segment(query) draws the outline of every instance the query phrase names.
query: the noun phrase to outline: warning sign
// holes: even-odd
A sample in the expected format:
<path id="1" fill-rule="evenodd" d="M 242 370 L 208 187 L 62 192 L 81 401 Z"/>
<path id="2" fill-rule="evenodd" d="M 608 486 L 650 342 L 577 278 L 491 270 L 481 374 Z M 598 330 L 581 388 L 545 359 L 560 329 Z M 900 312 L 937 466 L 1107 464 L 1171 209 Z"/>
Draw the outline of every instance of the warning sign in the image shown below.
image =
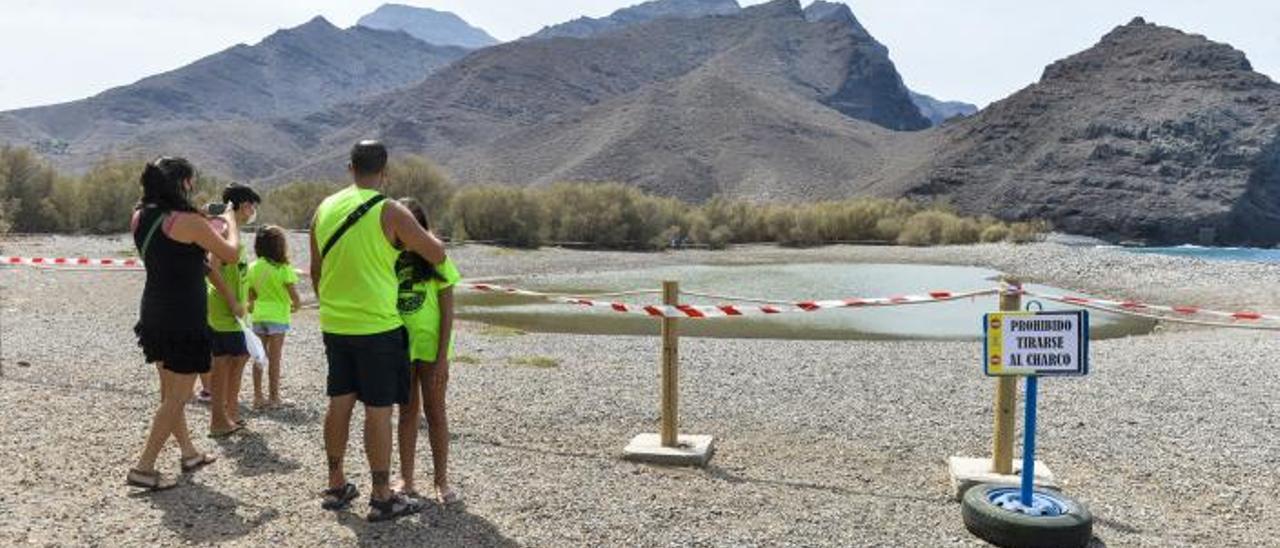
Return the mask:
<path id="1" fill-rule="evenodd" d="M 1086 375 L 1088 371 L 1088 311 L 1062 311 L 1058 312 L 1011 312 L 987 314 L 984 318 L 985 342 L 985 368 L 987 376 L 1078 375 Z"/>

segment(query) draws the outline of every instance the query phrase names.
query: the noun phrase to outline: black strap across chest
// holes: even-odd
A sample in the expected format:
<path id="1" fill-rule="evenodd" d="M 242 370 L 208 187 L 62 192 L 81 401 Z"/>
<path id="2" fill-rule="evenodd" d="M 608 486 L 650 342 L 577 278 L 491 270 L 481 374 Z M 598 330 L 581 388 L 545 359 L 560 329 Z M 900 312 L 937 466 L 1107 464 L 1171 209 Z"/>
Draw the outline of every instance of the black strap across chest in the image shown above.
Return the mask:
<path id="1" fill-rule="evenodd" d="M 364 216 L 374 207 L 386 199 L 384 195 L 379 194 L 370 199 L 362 204 L 349 214 L 342 224 L 329 238 L 322 249 L 321 257 L 324 258 L 343 235 L 348 231 Z"/>

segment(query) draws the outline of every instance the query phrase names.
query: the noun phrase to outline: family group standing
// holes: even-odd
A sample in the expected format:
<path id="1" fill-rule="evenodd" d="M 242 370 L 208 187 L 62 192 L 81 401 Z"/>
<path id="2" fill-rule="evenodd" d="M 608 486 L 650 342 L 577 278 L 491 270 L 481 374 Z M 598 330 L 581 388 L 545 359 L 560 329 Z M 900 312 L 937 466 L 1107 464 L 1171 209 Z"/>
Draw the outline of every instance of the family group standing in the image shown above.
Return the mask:
<path id="1" fill-rule="evenodd" d="M 326 198 L 316 210 L 310 229 L 310 278 L 316 294 L 328 368 L 324 444 L 329 476 L 321 507 L 332 510 L 347 509 L 360 490 L 346 479 L 344 463 L 355 403 L 364 405 L 364 445 L 370 473 L 369 521 L 382 521 L 414 513 L 426 506 L 414 480 L 417 433 L 425 409 L 434 470 L 433 498 L 444 505 L 460 499 L 448 482 L 448 433 L 445 399 L 453 340 L 452 287 L 461 279 L 457 269 L 446 256 L 443 242 L 432 233 L 423 205 L 411 199 L 389 200 L 382 194 L 388 159 L 387 147 L 376 141 L 361 141 L 352 148 L 349 168 L 354 184 Z M 147 164 L 141 178 L 143 194 L 132 221 L 134 241 L 147 272 L 136 333 L 147 362 L 157 364 L 162 394 L 141 456 L 126 477 L 128 484 L 155 491 L 175 487 L 178 481 L 159 472 L 155 461 L 171 436 L 181 449 L 180 468 L 185 475 L 217 461 L 216 456 L 198 450 L 192 441 L 184 413 L 198 375 L 211 409 L 210 438 L 227 438 L 247 428 L 239 413 L 239 392 L 253 334 L 261 338 L 268 363 L 254 363 L 254 408 L 269 409 L 282 405 L 280 386 L 283 345 L 301 301 L 297 289 L 298 276 L 290 262 L 285 231 L 272 225 L 259 229 L 253 246 L 257 259 L 250 264 L 240 235 L 241 227 L 253 222 L 263 198 L 247 185 L 231 184 L 223 191 L 223 203 L 201 212 L 191 203 L 196 169 L 183 158 L 162 157 Z M 399 443 L 400 486 L 392 490 L 390 478 L 393 436 Z M 394 437 L 391 420 L 398 408 L 399 426 Z M 268 386 L 263 391 L 263 368 Z"/>

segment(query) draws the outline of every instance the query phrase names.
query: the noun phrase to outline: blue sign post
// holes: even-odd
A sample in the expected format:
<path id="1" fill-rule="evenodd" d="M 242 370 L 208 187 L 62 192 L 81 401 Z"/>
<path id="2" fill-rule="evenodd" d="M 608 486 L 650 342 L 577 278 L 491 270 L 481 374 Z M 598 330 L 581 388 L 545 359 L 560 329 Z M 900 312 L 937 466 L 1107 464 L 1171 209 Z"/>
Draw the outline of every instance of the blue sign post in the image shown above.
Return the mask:
<path id="1" fill-rule="evenodd" d="M 1022 504 L 1027 507 L 1033 507 L 1034 481 L 1036 412 L 1038 395 L 1038 377 L 1033 375 L 1025 378 L 1026 393 L 1026 403 L 1024 433 L 1023 462 L 1021 485 L 1021 496 Z"/>
<path id="2" fill-rule="evenodd" d="M 1035 486 L 1035 464 L 1038 385 L 1040 376 L 1080 376 L 1088 374 L 1088 313 L 1084 311 L 1056 312 L 1007 312 L 987 314 L 983 319 L 985 335 L 984 370 L 989 377 L 1025 377 L 1026 396 L 1022 471 L 1019 481 L 999 480 L 972 486 L 964 493 L 961 503 L 965 527 L 979 537 L 1001 546 L 1041 546 L 1086 547 L 1092 537 L 1092 516 L 1087 508 L 1060 492 L 1051 489 L 1037 490 Z M 1007 458 L 1012 461 L 1012 427 L 1010 423 L 1008 438 Z M 1003 379 L 1013 393 L 1012 378 Z M 1011 424 L 1013 412 L 1011 408 L 1007 413 Z"/>

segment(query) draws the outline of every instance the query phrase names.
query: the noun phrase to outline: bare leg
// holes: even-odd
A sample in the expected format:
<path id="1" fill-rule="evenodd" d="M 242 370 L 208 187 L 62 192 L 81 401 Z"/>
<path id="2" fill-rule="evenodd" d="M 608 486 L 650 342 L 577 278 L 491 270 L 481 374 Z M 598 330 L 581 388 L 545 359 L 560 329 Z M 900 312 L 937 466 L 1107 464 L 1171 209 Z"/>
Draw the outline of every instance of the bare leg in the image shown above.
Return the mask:
<path id="1" fill-rule="evenodd" d="M 164 382 L 168 392 L 162 396 L 162 401 L 153 417 L 151 428 L 142 453 L 134 469 L 143 472 L 154 472 L 156 460 L 165 443 L 173 433 L 178 421 L 183 419 L 182 410 L 194 385 L 195 375 L 182 375 L 165 371 L 161 374 L 169 378 Z"/>
<path id="2" fill-rule="evenodd" d="M 448 488 L 448 459 L 450 438 L 446 412 L 446 396 L 449 373 L 447 360 L 443 360 L 426 368 L 426 377 L 422 385 L 423 398 L 425 403 L 429 439 L 432 455 L 435 485 L 438 492 L 443 494 Z"/>
<path id="3" fill-rule="evenodd" d="M 181 375 L 166 371 L 164 373 L 168 376 L 167 385 L 180 385 L 172 388 L 168 391 L 180 399 L 179 413 L 172 431 L 172 435 L 179 447 L 183 458 L 190 458 L 199 454 L 198 450 L 192 442 L 185 414 L 186 407 L 192 396 L 192 390 L 196 381 L 195 375 Z"/>
<path id="4" fill-rule="evenodd" d="M 392 494 L 389 484 L 389 475 L 391 446 L 392 440 L 390 423 L 392 406 L 377 407 L 365 406 L 365 425 L 364 438 L 367 459 L 371 470 L 372 486 L 371 498 L 377 500 L 388 500 Z"/>
<path id="5" fill-rule="evenodd" d="M 269 335 L 267 343 L 267 350 L 269 361 L 268 376 L 269 396 L 271 405 L 277 405 L 281 404 L 280 387 L 282 364 L 283 345 L 286 337 L 285 334 Z"/>
<path id="6" fill-rule="evenodd" d="M 227 417 L 230 422 L 234 424 L 239 422 L 240 418 L 240 402 L 239 398 L 243 377 L 243 372 L 249 356 L 242 355 L 227 358 L 229 364 L 228 369 L 229 374 L 225 382 L 226 386 L 225 402 Z"/>
<path id="7" fill-rule="evenodd" d="M 329 472 L 329 488 L 343 487 L 346 483 L 343 467 L 343 462 L 348 441 L 351 417 L 356 399 L 355 393 L 331 398 L 325 418 L 324 429 L 324 440 Z"/>
<path id="8" fill-rule="evenodd" d="M 201 390 L 205 392 L 212 393 L 211 389 L 212 381 L 212 373 L 203 373 L 199 375 Z"/>
<path id="9" fill-rule="evenodd" d="M 210 390 L 211 394 L 210 409 L 211 420 L 210 427 L 210 432 L 227 432 L 235 426 L 228 417 L 226 405 L 226 389 L 227 381 L 230 371 L 227 357 L 214 357 L 212 369 Z"/>
<path id="10" fill-rule="evenodd" d="M 259 367 L 252 367 L 253 398 L 253 409 L 262 409 L 266 407 L 266 399 L 263 392 L 262 380 L 262 369 Z"/>
<path id="11" fill-rule="evenodd" d="M 400 491 L 405 492 L 416 492 L 415 481 L 416 447 L 418 435 L 418 429 L 421 423 L 422 401 L 418 388 L 418 383 L 422 377 L 419 373 L 421 369 L 420 363 L 416 362 L 411 367 L 410 390 L 410 400 L 408 404 L 398 406 L 399 412 L 397 433 L 401 478 Z"/>

